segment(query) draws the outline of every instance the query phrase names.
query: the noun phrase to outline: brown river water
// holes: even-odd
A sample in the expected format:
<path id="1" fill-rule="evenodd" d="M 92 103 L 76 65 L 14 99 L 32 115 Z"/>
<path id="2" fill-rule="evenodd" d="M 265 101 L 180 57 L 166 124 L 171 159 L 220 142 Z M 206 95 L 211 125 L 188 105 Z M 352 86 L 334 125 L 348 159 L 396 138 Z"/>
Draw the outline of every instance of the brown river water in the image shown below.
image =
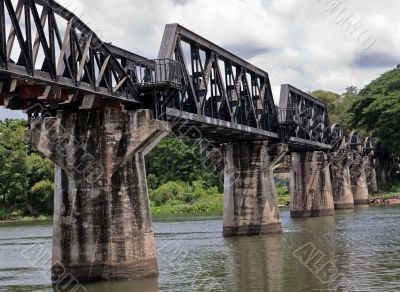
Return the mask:
<path id="1" fill-rule="evenodd" d="M 63 287 L 70 291 L 259 291 L 400 291 L 400 207 L 371 207 L 337 212 L 335 217 L 291 219 L 287 210 L 281 212 L 284 234 L 275 235 L 227 238 L 222 237 L 222 217 L 190 217 L 156 218 L 154 222 L 158 251 L 159 278 L 118 282 L 107 282 L 79 286 Z M 52 227 L 51 222 L 29 223 L 0 223 L 0 291 L 53 291 L 49 277 Z"/>

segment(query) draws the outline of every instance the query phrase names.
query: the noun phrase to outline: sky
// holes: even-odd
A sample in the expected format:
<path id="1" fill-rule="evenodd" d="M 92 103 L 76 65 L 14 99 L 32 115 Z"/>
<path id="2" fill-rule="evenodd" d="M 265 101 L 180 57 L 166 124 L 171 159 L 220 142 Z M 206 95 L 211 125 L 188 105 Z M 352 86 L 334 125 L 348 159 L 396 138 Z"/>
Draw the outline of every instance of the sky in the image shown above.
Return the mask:
<path id="1" fill-rule="evenodd" d="M 280 85 L 288 83 L 304 91 L 310 91 L 321 89 L 343 93 L 348 86 L 363 87 L 384 72 L 399 65 L 400 51 L 400 19 L 397 15 L 400 11 L 400 0 L 366 1 L 362 0 L 200 0 L 59 0 L 58 2 L 72 11 L 84 21 L 105 41 L 149 58 L 156 58 L 166 23 L 178 23 L 223 47 L 269 73 L 275 101 L 279 99 Z M 24 116 L 19 112 L 11 112 L 0 108 L 0 119 Z"/>

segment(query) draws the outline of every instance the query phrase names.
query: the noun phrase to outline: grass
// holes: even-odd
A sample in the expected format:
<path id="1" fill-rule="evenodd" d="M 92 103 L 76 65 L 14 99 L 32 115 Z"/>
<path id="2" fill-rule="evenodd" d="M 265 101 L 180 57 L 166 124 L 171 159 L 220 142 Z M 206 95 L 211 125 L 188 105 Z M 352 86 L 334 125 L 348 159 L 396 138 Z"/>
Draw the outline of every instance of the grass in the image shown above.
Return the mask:
<path id="1" fill-rule="evenodd" d="M 222 214 L 223 210 L 223 195 L 215 195 L 211 196 L 203 197 L 191 203 L 167 203 L 163 205 L 157 206 L 151 206 L 151 214 L 154 216 L 183 215 L 206 214 L 211 214 L 216 215 Z"/>
<path id="2" fill-rule="evenodd" d="M 2 217 L 0 220 L 0 222 L 19 221 L 25 222 L 34 221 L 44 221 L 51 220 L 52 218 L 52 216 L 48 216 L 40 215 L 36 217 L 32 216 L 13 216 L 9 215 L 11 216 Z"/>
<path id="3" fill-rule="evenodd" d="M 285 196 L 287 195 L 281 196 L 278 195 L 277 199 L 278 203 L 278 205 L 283 205 L 287 206 L 288 204 L 289 202 L 290 204 L 290 196 Z"/>
<path id="4" fill-rule="evenodd" d="M 369 199 L 378 199 L 376 198 L 383 199 L 396 198 L 400 198 L 400 193 L 396 192 L 390 192 L 388 193 L 373 193 L 369 194 Z"/>

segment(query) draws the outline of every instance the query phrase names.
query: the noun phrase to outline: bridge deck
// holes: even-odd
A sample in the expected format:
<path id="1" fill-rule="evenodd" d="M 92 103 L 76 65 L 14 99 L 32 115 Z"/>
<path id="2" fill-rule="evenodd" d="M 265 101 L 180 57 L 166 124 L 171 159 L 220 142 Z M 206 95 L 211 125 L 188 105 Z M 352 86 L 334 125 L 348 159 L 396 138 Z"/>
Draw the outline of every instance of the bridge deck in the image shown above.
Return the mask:
<path id="1" fill-rule="evenodd" d="M 178 137 L 193 138 L 203 138 L 213 143 L 221 143 L 247 141 L 262 141 L 264 140 L 279 141 L 279 137 L 278 133 L 263 130 L 243 125 L 233 123 L 196 114 L 186 112 L 171 108 L 166 108 L 166 119 L 171 123 L 174 134 Z M 288 142 L 289 148 L 294 151 L 315 150 L 329 150 L 331 146 L 323 143 L 292 137 Z"/>

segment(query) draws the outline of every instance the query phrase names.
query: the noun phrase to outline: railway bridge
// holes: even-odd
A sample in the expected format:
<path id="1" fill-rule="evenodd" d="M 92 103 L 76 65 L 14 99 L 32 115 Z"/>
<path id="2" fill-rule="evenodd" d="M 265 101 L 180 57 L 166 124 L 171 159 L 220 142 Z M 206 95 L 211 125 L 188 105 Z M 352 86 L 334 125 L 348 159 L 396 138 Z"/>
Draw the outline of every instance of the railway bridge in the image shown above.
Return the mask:
<path id="1" fill-rule="evenodd" d="M 101 41 L 91 29 L 71 12 L 53 0 L 0 0 L 0 104 L 11 110 L 24 110 L 28 115 L 30 125 L 26 132 L 26 141 L 56 164 L 52 274 L 54 282 L 68 271 L 81 281 L 112 280 L 157 275 L 156 246 L 152 227 L 146 181 L 145 156 L 163 138 L 172 133 L 179 137 L 198 139 L 207 143 L 207 153 L 217 151 L 218 163 L 224 166 L 224 199 L 223 236 L 264 234 L 282 232 L 274 182 L 274 171 L 284 165 L 290 173 L 291 217 L 334 215 L 335 208 L 353 208 L 355 204 L 367 204 L 368 190 L 376 190 L 377 184 L 388 177 L 391 161 L 383 146 L 376 147 L 369 136 L 362 140 L 357 132 L 345 134 L 339 124 L 330 125 L 326 104 L 290 85 L 282 85 L 279 106 L 275 106 L 268 73 L 178 24 L 166 25 L 157 60 L 151 60 Z"/>

